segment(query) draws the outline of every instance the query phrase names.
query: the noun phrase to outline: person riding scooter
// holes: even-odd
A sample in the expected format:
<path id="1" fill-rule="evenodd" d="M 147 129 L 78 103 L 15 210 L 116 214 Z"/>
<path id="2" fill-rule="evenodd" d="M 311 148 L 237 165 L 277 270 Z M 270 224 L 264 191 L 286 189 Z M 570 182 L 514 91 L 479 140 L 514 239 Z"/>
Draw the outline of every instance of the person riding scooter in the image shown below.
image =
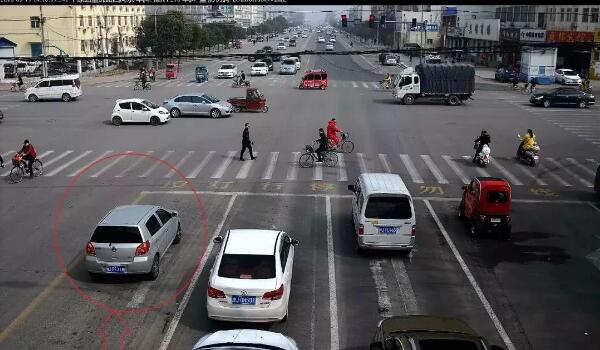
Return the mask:
<path id="1" fill-rule="evenodd" d="M 528 129 L 527 132 L 521 140 L 521 143 L 519 147 L 519 154 L 523 154 L 526 151 L 530 151 L 534 150 L 536 143 L 536 137 L 532 130 L 533 129 Z"/>
<path id="2" fill-rule="evenodd" d="M 474 164 L 476 161 L 477 157 L 482 150 L 484 145 L 488 145 L 488 147 L 491 142 L 491 137 L 487 132 L 486 130 L 482 130 L 480 136 L 476 139 L 473 141 L 477 144 L 476 147 L 476 151 L 472 161 Z"/>

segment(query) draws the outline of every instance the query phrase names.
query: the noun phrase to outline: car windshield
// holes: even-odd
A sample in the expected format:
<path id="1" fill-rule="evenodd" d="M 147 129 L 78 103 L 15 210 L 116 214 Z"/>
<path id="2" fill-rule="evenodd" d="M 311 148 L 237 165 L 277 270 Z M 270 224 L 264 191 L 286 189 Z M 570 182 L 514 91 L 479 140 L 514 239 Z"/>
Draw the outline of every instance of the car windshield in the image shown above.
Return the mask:
<path id="1" fill-rule="evenodd" d="M 423 339 L 419 341 L 419 350 L 438 350 L 442 349 L 449 350 L 481 350 L 480 346 L 472 341 L 461 339 Z"/>
<path id="2" fill-rule="evenodd" d="M 146 100 L 142 100 L 142 104 L 143 104 L 153 109 L 159 108 L 160 106 L 152 102 Z"/>
<path id="3" fill-rule="evenodd" d="M 577 73 L 573 72 L 575 71 L 569 70 L 563 70 L 563 74 L 566 75 L 577 75 Z"/>
<path id="4" fill-rule="evenodd" d="M 211 103 L 215 103 L 220 101 L 219 99 L 210 95 L 205 94 L 201 96 L 203 97 L 203 98 L 211 102 Z"/>
<path id="5" fill-rule="evenodd" d="M 222 65 L 221 68 L 222 69 L 227 69 L 225 70 L 233 69 L 234 67 L 233 65 L 227 64 L 226 65 Z"/>
<path id="6" fill-rule="evenodd" d="M 508 201 L 509 195 L 507 191 L 488 191 L 487 194 L 487 201 L 491 203 L 504 203 Z"/>
<path id="7" fill-rule="evenodd" d="M 261 68 L 266 66 L 267 65 L 263 62 L 259 63 L 256 63 L 252 66 L 255 67 Z"/>
<path id="8" fill-rule="evenodd" d="M 287 59 L 283 61 L 283 64 L 286 65 L 295 65 L 295 60 L 289 59 Z"/>
<path id="9" fill-rule="evenodd" d="M 275 259 L 273 255 L 261 255 L 239 254 L 224 254 L 221 260 L 218 272 L 218 276 L 226 278 L 245 279 L 270 279 L 275 277 Z"/>
<path id="10" fill-rule="evenodd" d="M 384 197 L 378 196 L 369 197 L 365 211 L 365 218 L 382 219 L 410 219 L 412 216 L 411 204 L 409 198 L 402 196 L 388 196 Z"/>
<path id="11" fill-rule="evenodd" d="M 138 228 L 137 227 L 123 226 L 98 226 L 95 230 L 90 241 L 96 243 L 143 243 L 142 237 Z"/>

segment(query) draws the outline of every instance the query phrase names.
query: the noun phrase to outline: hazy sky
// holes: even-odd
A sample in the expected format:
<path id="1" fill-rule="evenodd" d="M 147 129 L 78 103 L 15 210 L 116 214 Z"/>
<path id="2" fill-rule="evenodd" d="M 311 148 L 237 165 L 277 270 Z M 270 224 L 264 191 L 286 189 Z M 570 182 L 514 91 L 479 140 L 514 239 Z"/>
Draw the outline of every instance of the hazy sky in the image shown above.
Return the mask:
<path id="1" fill-rule="evenodd" d="M 282 10 L 284 7 L 286 10 L 295 11 L 335 11 L 335 12 L 349 9 L 352 5 L 342 6 L 335 6 L 327 5 L 329 6 L 306 5 L 297 5 L 295 6 L 282 6 Z M 305 18 L 308 23 L 320 23 L 324 22 L 327 13 L 306 13 Z"/>

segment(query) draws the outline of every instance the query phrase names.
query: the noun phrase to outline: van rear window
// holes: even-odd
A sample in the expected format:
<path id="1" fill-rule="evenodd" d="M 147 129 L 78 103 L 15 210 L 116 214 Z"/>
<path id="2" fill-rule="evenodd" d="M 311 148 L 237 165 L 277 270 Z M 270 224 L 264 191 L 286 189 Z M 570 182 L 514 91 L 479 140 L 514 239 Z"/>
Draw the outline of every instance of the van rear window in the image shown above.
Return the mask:
<path id="1" fill-rule="evenodd" d="M 91 242 L 98 243 L 141 243 L 143 242 L 141 234 L 137 227 L 123 226 L 98 226 L 92 235 Z"/>
<path id="2" fill-rule="evenodd" d="M 226 278 L 247 279 L 266 279 L 275 278 L 275 260 L 274 255 L 257 255 L 235 254 L 224 254 L 221 260 L 218 272 L 218 276 Z"/>
<path id="3" fill-rule="evenodd" d="M 373 196 L 369 197 L 365 211 L 365 218 L 382 219 L 409 219 L 412 217 L 412 213 L 410 200 L 406 197 L 382 197 Z"/>
<path id="4" fill-rule="evenodd" d="M 487 194 L 487 201 L 491 203 L 504 203 L 508 201 L 508 192 L 506 191 L 488 191 Z"/>

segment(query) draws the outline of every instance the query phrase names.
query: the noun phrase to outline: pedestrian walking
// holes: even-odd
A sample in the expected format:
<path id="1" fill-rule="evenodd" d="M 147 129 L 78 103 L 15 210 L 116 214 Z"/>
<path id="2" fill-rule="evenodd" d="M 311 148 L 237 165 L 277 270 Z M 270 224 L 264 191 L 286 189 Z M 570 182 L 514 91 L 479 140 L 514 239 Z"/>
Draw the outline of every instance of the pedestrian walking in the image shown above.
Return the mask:
<path id="1" fill-rule="evenodd" d="M 240 155 L 240 161 L 244 161 L 244 154 L 246 150 L 247 148 L 248 150 L 252 161 L 256 158 L 253 154 L 252 147 L 253 142 L 251 140 L 249 134 L 249 123 L 245 123 L 245 127 L 242 134 L 242 147 Z"/>

